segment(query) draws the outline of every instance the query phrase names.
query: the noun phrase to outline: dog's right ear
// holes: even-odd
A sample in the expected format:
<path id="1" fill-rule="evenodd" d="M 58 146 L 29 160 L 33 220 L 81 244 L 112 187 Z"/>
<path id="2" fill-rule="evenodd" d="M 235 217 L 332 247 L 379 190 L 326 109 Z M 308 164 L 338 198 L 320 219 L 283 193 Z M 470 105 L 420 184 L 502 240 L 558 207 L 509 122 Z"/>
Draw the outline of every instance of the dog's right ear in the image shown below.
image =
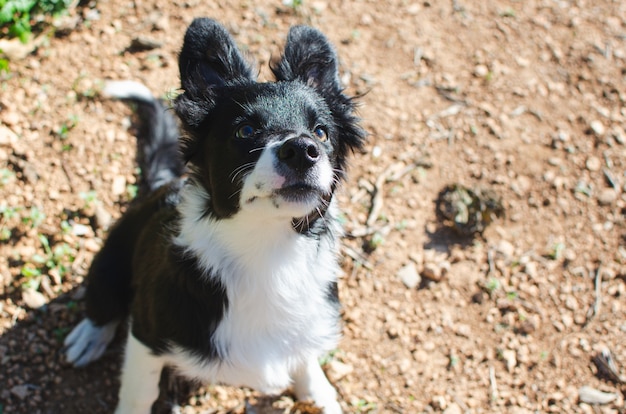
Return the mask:
<path id="1" fill-rule="evenodd" d="M 233 39 L 225 28 L 217 22 L 208 18 L 196 18 L 186 31 L 182 50 L 179 56 L 179 67 L 183 89 L 217 86 L 222 86 L 233 80 L 242 78 L 251 80 L 255 79 L 252 69 L 242 56 Z"/>
<path id="2" fill-rule="evenodd" d="M 179 67 L 183 94 L 177 98 L 176 109 L 183 122 L 188 126 L 195 127 L 199 125 L 213 106 L 214 88 L 224 86 L 234 82 L 255 80 L 253 68 L 243 57 L 234 40 L 225 28 L 215 21 L 208 18 L 196 18 L 191 24 L 185 34 L 183 47 L 179 56 Z"/>

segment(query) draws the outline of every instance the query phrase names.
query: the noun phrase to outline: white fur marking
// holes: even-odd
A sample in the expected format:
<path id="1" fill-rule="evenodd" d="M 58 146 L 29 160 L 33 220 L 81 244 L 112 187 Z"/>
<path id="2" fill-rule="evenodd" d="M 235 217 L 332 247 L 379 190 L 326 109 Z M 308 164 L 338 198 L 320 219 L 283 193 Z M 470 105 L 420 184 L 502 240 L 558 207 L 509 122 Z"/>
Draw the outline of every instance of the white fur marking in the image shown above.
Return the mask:
<path id="1" fill-rule="evenodd" d="M 127 81 L 107 81 L 103 90 L 102 89 L 102 94 L 107 97 L 118 99 L 133 99 L 142 100 L 146 102 L 153 102 L 155 99 L 151 91 L 144 85 L 138 82 L 126 80 Z"/>
<path id="2" fill-rule="evenodd" d="M 336 309 L 327 301 L 328 289 L 338 272 L 335 255 L 334 236 L 327 235 L 320 240 L 298 234 L 291 228 L 291 218 L 273 216 L 269 209 L 262 216 L 255 210 L 243 209 L 229 219 L 216 220 L 209 218 L 200 219 L 208 195 L 198 187 L 188 186 L 183 190 L 180 208 L 182 218 L 180 235 L 175 242 L 193 253 L 210 277 L 216 277 L 225 288 L 228 295 L 228 308 L 213 337 L 214 343 L 223 359 L 222 363 L 205 363 L 180 347 L 176 348 L 170 363 L 188 376 L 235 385 L 245 385 L 267 392 L 276 392 L 290 386 L 292 373 L 306 361 L 335 348 L 339 337 Z M 330 220 L 331 233 L 339 235 L 339 228 L 334 220 Z M 329 211 L 334 212 L 332 204 Z"/>
<path id="3" fill-rule="evenodd" d="M 66 338 L 64 342 L 66 349 L 66 355 L 67 361 L 78 367 L 84 366 L 100 357 L 105 351 L 107 346 L 114 337 L 118 322 L 114 321 L 100 327 L 95 325 L 90 319 L 85 318 L 78 324 Z"/>
<path id="4" fill-rule="evenodd" d="M 152 405 L 159 395 L 159 379 L 165 362 L 163 358 L 153 355 L 149 349 L 141 343 L 129 331 L 122 371 L 121 386 L 119 393 L 119 401 L 115 414 L 150 414 Z"/>

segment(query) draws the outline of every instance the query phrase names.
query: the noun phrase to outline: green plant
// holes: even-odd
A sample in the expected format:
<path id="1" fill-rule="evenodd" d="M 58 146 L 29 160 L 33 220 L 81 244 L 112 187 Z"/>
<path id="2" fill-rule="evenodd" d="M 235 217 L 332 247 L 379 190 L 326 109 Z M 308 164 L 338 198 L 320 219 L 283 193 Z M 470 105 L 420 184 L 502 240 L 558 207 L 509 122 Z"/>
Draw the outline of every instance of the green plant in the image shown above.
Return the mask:
<path id="1" fill-rule="evenodd" d="M 370 402 L 364 399 L 360 399 L 353 403 L 353 405 L 357 412 L 364 412 L 375 411 L 376 409 L 376 404 L 372 402 Z"/>
<path id="2" fill-rule="evenodd" d="M 32 260 L 37 263 L 45 265 L 48 270 L 56 269 L 59 275 L 62 276 L 68 271 L 68 264 L 73 262 L 74 258 L 72 248 L 66 243 L 62 243 L 56 246 L 52 250 L 48 238 L 44 235 L 40 234 L 38 237 L 44 249 L 45 256 L 37 255 L 33 256 Z"/>
<path id="3" fill-rule="evenodd" d="M 283 4 L 287 6 L 291 7 L 295 10 L 301 7 L 302 6 L 304 1 L 302 0 L 283 0 Z"/>
<path id="4" fill-rule="evenodd" d="M 22 220 L 23 223 L 32 227 L 33 228 L 38 227 L 42 223 L 45 218 L 45 214 L 37 207 L 31 207 L 31 208 L 27 216 L 23 217 Z"/>
<path id="5" fill-rule="evenodd" d="M 21 269 L 21 275 L 27 280 L 21 284 L 24 289 L 29 289 L 38 290 L 41 280 L 41 270 L 35 267 L 33 264 L 27 263 Z"/>
<path id="6" fill-rule="evenodd" d="M 5 186 L 7 184 L 15 177 L 15 173 L 14 173 L 10 170 L 5 168 L 1 168 L 3 169 L 0 169 L 0 184 L 1 186 Z"/>
<path id="7" fill-rule="evenodd" d="M 50 274 L 55 273 L 59 278 L 67 273 L 69 269 L 69 265 L 74 261 L 74 250 L 66 243 L 62 243 L 57 245 L 52 248 L 48 239 L 45 235 L 39 233 L 38 238 L 44 250 L 44 255 L 38 254 L 33 255 L 29 262 L 25 263 L 21 270 L 21 274 L 26 280 L 22 283 L 22 287 L 26 289 L 32 289 L 37 290 L 41 282 L 41 277 L 44 269 Z"/>
<path id="8" fill-rule="evenodd" d="M 564 250 L 565 250 L 565 246 L 564 243 L 559 242 L 555 243 L 554 243 L 547 254 L 548 257 L 553 260 L 557 260 L 561 257 Z"/>
<path id="9" fill-rule="evenodd" d="M 319 363 L 322 367 L 323 366 L 327 364 L 333 360 L 339 351 L 340 350 L 336 349 L 331 351 L 319 358 Z"/>
<path id="10" fill-rule="evenodd" d="M 511 18 L 516 16 L 516 14 L 515 10 L 511 8 L 508 8 L 500 12 L 500 16 L 505 17 L 511 17 Z"/>
<path id="11" fill-rule="evenodd" d="M 98 200 L 97 196 L 97 192 L 95 190 L 91 190 L 91 191 L 79 193 L 79 197 L 83 200 L 85 204 L 85 208 L 91 208 Z"/>
<path id="12" fill-rule="evenodd" d="M 13 218 L 17 216 L 18 210 L 17 208 L 0 205 L 0 241 L 6 241 L 10 239 L 12 235 L 12 231 L 8 226 L 8 222 Z"/>
<path id="13" fill-rule="evenodd" d="M 407 229 L 408 225 L 408 221 L 406 219 L 402 219 L 399 223 L 396 223 L 395 228 L 395 229 L 399 231 L 403 231 Z"/>
<path id="14" fill-rule="evenodd" d="M 69 132 L 78 124 L 78 116 L 74 115 L 71 115 L 66 122 L 62 123 L 60 127 L 56 130 L 56 135 L 63 140 L 67 139 L 68 137 Z"/>
<path id="15" fill-rule="evenodd" d="M 493 277 L 492 277 L 486 282 L 485 286 L 487 293 L 491 296 L 494 292 L 500 288 L 500 282 L 497 278 Z"/>
<path id="16" fill-rule="evenodd" d="M 55 338 L 55 340 L 59 343 L 63 343 L 63 341 L 67 334 L 70 332 L 71 328 L 69 327 L 61 327 L 53 330 L 53 334 Z"/>
<path id="17" fill-rule="evenodd" d="M 4 227 L 0 228 L 0 241 L 6 241 L 10 239 L 12 235 L 12 231 L 8 228 L 3 226 Z"/>
<path id="18" fill-rule="evenodd" d="M 449 361 L 448 365 L 449 369 L 451 369 L 455 367 L 459 364 L 460 360 L 460 359 L 457 355 L 453 354 L 450 354 L 449 357 Z"/>
<path id="19" fill-rule="evenodd" d="M 7 34 L 11 37 L 19 38 L 22 42 L 26 43 L 30 38 L 34 27 L 45 20 L 46 16 L 56 17 L 66 11 L 74 0 L 0 0 L 0 34 Z"/>
<path id="20" fill-rule="evenodd" d="M 138 191 L 138 186 L 133 184 L 129 184 L 128 186 L 127 184 L 126 191 L 128 196 L 130 200 L 136 198 Z"/>
<path id="21" fill-rule="evenodd" d="M 175 100 L 177 96 L 181 94 L 181 90 L 176 88 L 169 88 L 160 98 L 166 101 L 171 102 Z"/>
<path id="22" fill-rule="evenodd" d="M 509 291 L 505 293 L 507 294 L 506 295 L 507 299 L 512 301 L 517 299 L 519 295 L 518 294 L 516 291 Z"/>
<path id="23" fill-rule="evenodd" d="M 379 232 L 375 232 L 371 237 L 367 243 L 367 247 L 370 251 L 374 251 L 375 250 L 384 243 L 385 239 L 383 235 Z"/>
<path id="24" fill-rule="evenodd" d="M 41 271 L 33 266 L 32 264 L 25 264 L 21 269 L 20 274 L 21 272 L 21 275 L 27 278 L 31 278 L 36 277 L 41 275 Z"/>
<path id="25" fill-rule="evenodd" d="M 2 215 L 2 217 L 3 221 L 12 219 L 12 218 L 17 216 L 18 211 L 20 210 L 19 208 L 4 206 L 0 206 L 0 215 Z"/>

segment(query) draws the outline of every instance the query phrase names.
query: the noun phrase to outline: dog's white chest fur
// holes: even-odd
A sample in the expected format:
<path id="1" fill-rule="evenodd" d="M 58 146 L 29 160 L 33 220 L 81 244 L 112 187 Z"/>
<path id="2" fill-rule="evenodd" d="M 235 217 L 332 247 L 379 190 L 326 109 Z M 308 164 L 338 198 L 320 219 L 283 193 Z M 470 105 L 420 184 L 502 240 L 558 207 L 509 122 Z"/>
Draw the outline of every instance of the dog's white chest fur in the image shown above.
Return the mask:
<path id="1" fill-rule="evenodd" d="M 214 344 L 218 351 L 219 362 L 205 362 L 180 347 L 174 347 L 175 351 L 167 360 L 186 375 L 213 382 L 250 386 L 268 392 L 274 392 L 289 386 L 294 369 L 308 359 L 317 357 L 335 347 L 339 337 L 336 310 L 328 300 L 328 290 L 338 271 L 332 239 L 318 240 L 295 233 L 284 221 L 259 220 L 257 215 L 242 210 L 234 218 L 223 220 L 187 220 L 186 217 L 201 217 L 198 213 L 206 196 L 196 188 L 188 188 L 184 195 L 181 211 L 183 218 L 181 236 L 175 241 L 194 253 L 209 276 L 217 278 L 227 290 L 228 308 L 213 337 Z"/>

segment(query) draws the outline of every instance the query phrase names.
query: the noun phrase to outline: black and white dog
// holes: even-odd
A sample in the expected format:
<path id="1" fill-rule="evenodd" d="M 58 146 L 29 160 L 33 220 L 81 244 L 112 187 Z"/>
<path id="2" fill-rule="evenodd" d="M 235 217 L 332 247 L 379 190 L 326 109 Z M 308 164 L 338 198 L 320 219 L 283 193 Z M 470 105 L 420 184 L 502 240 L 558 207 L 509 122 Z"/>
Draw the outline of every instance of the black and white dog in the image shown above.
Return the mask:
<path id="1" fill-rule="evenodd" d="M 110 96 L 137 101 L 142 125 L 138 135 L 139 155 L 143 186 L 139 197 L 115 226 L 89 270 L 86 299 L 87 316 L 65 340 L 67 360 L 79 367 L 99 358 L 114 335 L 117 325 L 129 315 L 129 329 L 117 413 L 148 413 L 157 397 L 160 372 L 165 365 L 173 366 L 181 375 L 204 381 L 251 387 L 272 394 L 291 386 L 298 399 L 311 399 L 328 413 L 341 413 L 336 392 L 319 366 L 318 357 L 336 347 L 340 335 L 339 310 L 336 281 L 339 228 L 333 193 L 344 175 L 348 153 L 362 147 L 365 134 L 358 124 L 353 100 L 342 93 L 335 50 L 318 30 L 301 26 L 290 29 L 282 59 L 271 67 L 277 82 L 258 83 L 252 67 L 244 59 L 228 32 L 213 19 L 195 19 L 187 31 L 178 61 L 183 92 L 173 105 L 185 131 L 180 141 L 176 121 L 145 87 L 134 83 L 110 83 L 107 91 Z"/>

